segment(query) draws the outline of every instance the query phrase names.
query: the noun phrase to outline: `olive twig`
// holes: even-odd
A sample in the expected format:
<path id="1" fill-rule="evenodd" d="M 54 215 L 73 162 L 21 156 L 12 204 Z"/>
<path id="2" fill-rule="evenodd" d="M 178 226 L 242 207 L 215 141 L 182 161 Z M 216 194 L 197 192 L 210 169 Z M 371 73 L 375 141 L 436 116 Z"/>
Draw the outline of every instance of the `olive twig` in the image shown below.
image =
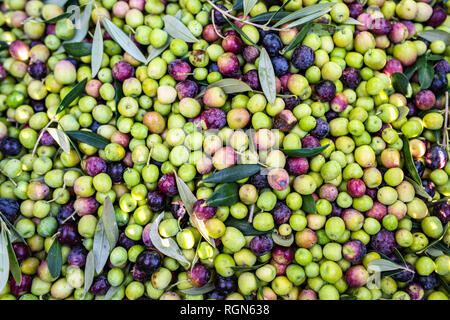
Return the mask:
<path id="1" fill-rule="evenodd" d="M 221 38 L 224 39 L 226 38 L 217 30 L 216 22 L 215 24 L 215 19 L 213 11 L 211 11 L 211 18 L 212 24 L 216 34 Z"/>
<path id="2" fill-rule="evenodd" d="M 206 0 L 213 8 L 215 10 L 219 11 L 221 14 L 226 16 L 234 20 L 239 21 L 242 23 L 254 26 L 255 27 L 261 29 L 265 31 L 270 30 L 268 29 L 275 31 L 280 31 L 284 29 L 281 29 L 273 27 L 268 27 L 264 25 L 257 24 L 250 21 L 241 19 L 234 16 L 227 12 L 228 11 L 223 10 L 217 6 L 211 1 L 210 0 Z"/>

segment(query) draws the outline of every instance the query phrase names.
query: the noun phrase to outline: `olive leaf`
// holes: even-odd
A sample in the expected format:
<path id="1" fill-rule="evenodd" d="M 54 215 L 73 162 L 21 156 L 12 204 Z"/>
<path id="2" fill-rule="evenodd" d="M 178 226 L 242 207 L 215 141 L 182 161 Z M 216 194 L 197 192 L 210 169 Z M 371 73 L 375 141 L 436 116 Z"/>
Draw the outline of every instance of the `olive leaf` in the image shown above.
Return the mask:
<path id="1" fill-rule="evenodd" d="M 421 87 L 421 89 L 425 89 L 429 88 L 432 83 L 434 75 L 435 74 L 433 66 L 431 63 L 427 63 L 423 68 L 418 69 L 418 80 Z"/>
<path id="2" fill-rule="evenodd" d="M 282 19 L 292 13 L 293 12 L 287 11 L 279 11 L 275 12 L 265 12 L 250 18 L 248 21 L 258 23 L 268 23 L 271 21 L 278 21 Z M 280 9 L 282 9 L 281 6 Z"/>
<path id="3" fill-rule="evenodd" d="M 7 246 L 7 239 L 6 228 L 4 224 L 2 222 L 2 229 L 0 233 L 0 290 L 4 290 L 3 289 L 7 283 L 9 278 L 9 258 Z"/>
<path id="4" fill-rule="evenodd" d="M 102 217 L 103 224 L 106 235 L 109 242 L 110 248 L 114 248 L 118 240 L 119 236 L 119 231 L 117 223 L 114 209 L 113 205 L 109 196 L 108 195 L 105 199 L 103 206 Z"/>
<path id="5" fill-rule="evenodd" d="M 245 39 L 249 42 L 254 46 L 260 50 L 262 48 L 259 46 L 250 39 L 251 38 L 238 27 L 225 16 L 224 17 L 225 19 L 235 32 L 236 32 L 244 39 Z"/>
<path id="6" fill-rule="evenodd" d="M 335 2 L 331 2 L 327 3 L 321 3 L 305 7 L 293 12 L 289 15 L 279 21 L 275 24 L 274 23 L 274 27 L 277 27 L 294 20 L 299 19 L 303 17 L 307 17 L 315 14 L 322 13 L 318 16 L 323 16 L 321 15 L 325 14 L 331 10 L 331 8 L 330 7 L 335 5 Z"/>
<path id="7" fill-rule="evenodd" d="M 111 248 L 103 226 L 103 219 L 99 219 L 97 224 L 96 231 L 94 236 L 93 247 L 92 252 L 93 250 L 95 265 L 95 270 L 97 273 L 101 273 L 109 257 L 110 252 Z"/>
<path id="8" fill-rule="evenodd" d="M 147 60 L 143 54 L 140 50 L 124 31 L 122 30 L 107 18 L 103 18 L 102 21 L 104 27 L 113 40 L 119 44 L 123 50 L 129 54 L 135 59 L 145 64 Z"/>
<path id="9" fill-rule="evenodd" d="M 422 181 L 420 177 L 414 164 L 414 162 L 411 153 L 410 146 L 408 138 L 403 135 L 402 134 L 403 146 L 403 151 L 404 155 L 405 165 L 411 177 L 415 182 L 421 186 L 422 185 Z"/>
<path id="10" fill-rule="evenodd" d="M 236 1 L 233 6 L 232 9 L 233 10 L 239 10 L 243 9 L 243 0 L 236 0 Z"/>
<path id="11" fill-rule="evenodd" d="M 218 183 L 235 182 L 243 179 L 253 175 L 260 171 L 262 168 L 262 166 L 255 164 L 244 164 L 240 165 L 236 165 L 216 172 L 204 179 L 203 182 L 208 183 Z"/>
<path id="12" fill-rule="evenodd" d="M 55 114 L 59 114 L 62 111 L 67 107 L 84 92 L 86 83 L 87 83 L 87 77 L 73 87 L 64 97 L 61 101 L 55 113 Z"/>
<path id="13" fill-rule="evenodd" d="M 306 23 L 310 21 L 313 21 L 318 18 L 329 12 L 332 8 L 330 6 L 329 8 L 323 9 L 323 10 L 312 14 L 301 18 L 292 22 L 288 25 L 287 24 L 286 28 L 290 28 L 298 26 Z"/>
<path id="14" fill-rule="evenodd" d="M 224 222 L 226 226 L 228 226 L 233 227 L 241 231 L 245 236 L 258 235 L 263 235 L 271 233 L 274 230 L 263 231 L 259 231 L 254 228 L 252 224 L 249 223 L 245 220 L 239 220 L 232 217 L 230 217 Z"/>
<path id="15" fill-rule="evenodd" d="M 313 196 L 311 195 L 302 195 L 302 210 L 306 212 L 307 213 L 312 214 L 316 213 L 316 204 Z"/>
<path id="16" fill-rule="evenodd" d="M 1 211 L 0 212 L 0 217 L 1 217 L 0 221 L 1 221 L 5 222 L 10 231 L 12 231 L 15 237 L 15 239 L 18 239 L 22 242 L 26 242 L 22 235 L 18 232 L 14 225 L 5 217 Z"/>
<path id="17" fill-rule="evenodd" d="M 191 43 L 196 43 L 198 40 L 190 31 L 180 20 L 173 16 L 169 15 L 165 15 L 163 18 L 164 24 L 164 29 L 172 38 L 176 39 L 180 39 L 186 42 Z"/>
<path id="18" fill-rule="evenodd" d="M 262 264 L 250 266 L 242 265 L 244 266 L 231 266 L 231 269 L 235 271 L 251 271 L 256 270 L 262 267 L 268 263 L 264 263 Z"/>
<path id="19" fill-rule="evenodd" d="M 204 221 L 200 219 L 198 219 L 194 213 L 193 208 L 194 204 L 197 200 L 189 188 L 183 180 L 179 178 L 177 174 L 174 169 L 174 172 L 176 179 L 177 188 L 181 199 L 192 221 L 198 230 L 205 240 L 215 248 L 215 244 L 214 240 L 209 237 L 209 234 L 206 228 Z"/>
<path id="20" fill-rule="evenodd" d="M 93 39 L 92 47 L 91 60 L 91 66 L 92 78 L 96 78 L 95 77 L 100 69 L 103 55 L 103 38 L 100 25 L 100 20 L 97 20 L 97 22 Z"/>
<path id="21" fill-rule="evenodd" d="M 399 72 L 394 72 L 391 76 L 391 81 L 393 86 L 395 90 L 405 95 L 405 96 L 410 95 L 411 89 L 412 91 L 411 86 L 407 77 L 403 73 Z"/>
<path id="22" fill-rule="evenodd" d="M 407 268 L 391 261 L 386 259 L 376 259 L 378 260 L 371 261 L 368 265 L 368 270 L 376 272 L 382 272 L 387 271 L 398 270 L 402 269 L 403 270 L 407 270 Z"/>
<path id="23" fill-rule="evenodd" d="M 64 152 L 69 153 L 70 153 L 70 143 L 66 134 L 61 130 L 54 128 L 47 128 L 47 131 L 52 137 L 55 141 L 61 148 Z"/>
<path id="24" fill-rule="evenodd" d="M 110 142 L 109 140 L 98 134 L 93 132 L 84 130 L 79 130 L 81 131 L 65 131 L 65 132 L 69 137 L 79 141 L 80 142 L 87 144 L 100 149 L 104 149 Z"/>
<path id="25" fill-rule="evenodd" d="M 87 42 L 72 42 L 70 43 L 63 43 L 63 46 L 66 52 L 70 55 L 74 57 L 81 57 L 90 55 L 92 53 L 92 49 L 93 45 L 91 43 Z"/>
<path id="26" fill-rule="evenodd" d="M 278 233 L 278 231 L 274 230 L 272 233 L 272 239 L 275 244 L 285 247 L 290 247 L 294 242 L 294 236 L 292 232 L 289 236 L 283 236 Z"/>
<path id="27" fill-rule="evenodd" d="M 215 289 L 215 285 L 213 283 L 209 283 L 201 287 L 194 287 L 182 290 L 180 290 L 182 293 L 190 295 L 198 295 L 205 294 L 214 290 Z"/>
<path id="28" fill-rule="evenodd" d="M 72 13 L 70 12 L 66 12 L 50 19 L 44 21 L 44 23 L 49 24 L 54 23 L 63 19 L 70 17 Z"/>
<path id="29" fill-rule="evenodd" d="M 57 239 L 54 239 L 54 240 L 48 252 L 47 261 L 48 266 L 50 273 L 53 278 L 58 278 L 60 274 L 62 266 L 62 258 L 61 245 Z"/>
<path id="30" fill-rule="evenodd" d="M 226 78 L 228 79 L 223 79 L 215 82 L 209 85 L 199 93 L 196 97 L 196 99 L 197 99 L 203 96 L 208 89 L 215 87 L 219 87 L 223 90 L 225 94 L 231 94 L 250 91 L 254 90 L 246 83 L 240 80 L 231 78 Z"/>
<path id="31" fill-rule="evenodd" d="M 426 191 L 423 187 L 422 184 L 418 184 L 417 182 L 410 178 L 406 176 L 403 178 L 413 185 L 416 194 L 430 201 L 432 200 L 432 198 Z"/>
<path id="32" fill-rule="evenodd" d="M 22 281 L 22 274 L 19 263 L 16 256 L 14 249 L 13 249 L 11 240 L 8 234 L 7 235 L 7 248 L 9 260 L 9 267 L 15 281 L 18 285 L 20 285 Z"/>
<path id="33" fill-rule="evenodd" d="M 95 256 L 93 250 L 91 250 L 88 254 L 86 258 L 85 269 L 85 277 L 83 293 L 83 299 L 89 290 L 93 282 L 95 274 Z"/>
<path id="34" fill-rule="evenodd" d="M 431 42 L 435 41 L 436 40 L 441 40 L 445 42 L 446 46 L 450 45 L 450 33 L 447 32 L 442 30 L 427 30 L 419 33 L 419 36 Z"/>
<path id="35" fill-rule="evenodd" d="M 257 276 L 256 278 L 255 276 L 256 284 L 257 282 L 258 292 L 262 300 L 265 300 L 262 287 L 260 280 Z"/>
<path id="36" fill-rule="evenodd" d="M 397 107 L 398 112 L 398 116 L 396 120 L 396 121 L 400 120 L 404 118 L 408 115 L 409 111 L 409 108 L 405 106 L 401 106 Z"/>
<path id="37" fill-rule="evenodd" d="M 235 183 L 225 183 L 215 191 L 213 193 L 206 201 L 206 205 L 216 207 L 225 206 L 231 206 L 238 202 L 239 198 L 238 193 L 239 186 Z"/>
<path id="38" fill-rule="evenodd" d="M 150 239 L 154 247 L 159 251 L 165 255 L 170 257 L 189 267 L 190 263 L 183 254 L 177 243 L 171 238 L 162 238 L 159 233 L 159 225 L 164 216 L 164 212 L 161 212 L 155 220 L 151 225 L 150 230 Z"/>
<path id="39" fill-rule="evenodd" d="M 261 87 L 269 103 L 274 104 L 276 97 L 276 79 L 274 69 L 270 58 L 265 48 L 262 48 L 260 52 L 259 62 L 258 69 L 258 74 Z"/>
<path id="40" fill-rule="evenodd" d="M 341 24 L 354 25 L 364 25 L 364 24 L 357 20 L 351 17 L 348 17 L 346 21 Z"/>
<path id="41" fill-rule="evenodd" d="M 311 21 L 309 22 L 308 22 L 303 26 L 294 39 L 282 52 L 284 53 L 289 51 L 297 47 L 301 44 L 303 40 L 310 30 L 313 24 L 313 22 Z"/>
<path id="42" fill-rule="evenodd" d="M 319 147 L 312 148 L 292 149 L 282 149 L 282 152 L 288 156 L 295 157 L 309 157 L 314 156 L 321 153 L 324 150 L 329 147 L 329 144 Z"/>
<path id="43" fill-rule="evenodd" d="M 244 18 L 247 17 L 252 8 L 253 8 L 258 1 L 259 0 L 244 0 L 243 3 L 244 14 Z"/>
<path id="44" fill-rule="evenodd" d="M 318 36 L 333 35 L 337 30 L 341 29 L 341 26 L 338 26 L 340 27 L 331 24 L 315 23 L 314 23 L 311 29 L 311 33 L 314 33 L 318 35 Z"/>
<path id="45" fill-rule="evenodd" d="M 89 23 L 91 18 L 92 8 L 92 1 L 90 1 L 86 6 L 80 18 L 80 28 L 75 30 L 75 33 L 72 39 L 63 42 L 63 46 L 58 49 L 59 50 L 55 52 L 57 53 L 61 53 L 60 50 L 64 51 L 65 47 L 64 48 L 64 44 L 73 43 L 77 43 L 82 41 L 85 39 L 89 29 Z"/>
<path id="46" fill-rule="evenodd" d="M 417 252 L 419 254 L 420 254 L 427 251 L 429 249 L 433 248 L 443 239 L 447 232 L 450 224 L 448 223 L 447 223 L 440 237 L 437 239 L 428 244 L 425 248 Z"/>
<path id="47" fill-rule="evenodd" d="M 173 39 L 169 36 L 166 42 L 162 47 L 158 48 L 156 48 L 152 47 L 151 51 L 149 53 L 149 57 L 148 55 L 146 63 L 148 63 L 150 62 L 157 57 L 162 53 L 169 47 L 170 43 L 172 40 Z"/>

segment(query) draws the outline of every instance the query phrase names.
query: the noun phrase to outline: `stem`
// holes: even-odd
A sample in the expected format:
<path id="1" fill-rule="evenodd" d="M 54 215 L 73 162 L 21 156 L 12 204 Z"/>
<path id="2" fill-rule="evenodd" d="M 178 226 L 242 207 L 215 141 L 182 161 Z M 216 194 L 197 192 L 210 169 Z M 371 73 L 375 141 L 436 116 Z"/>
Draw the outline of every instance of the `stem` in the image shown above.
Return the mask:
<path id="1" fill-rule="evenodd" d="M 213 8 L 231 19 L 238 21 L 242 23 L 251 25 L 257 28 L 259 28 L 265 31 L 269 30 L 270 29 L 276 31 L 280 31 L 284 29 L 282 29 L 271 27 L 267 27 L 267 26 L 254 23 L 247 20 L 245 20 L 235 17 L 232 15 L 227 12 L 229 11 L 225 11 L 216 6 L 211 0 L 206 0 Z"/>
<path id="2" fill-rule="evenodd" d="M 211 11 L 211 18 L 213 27 L 216 33 L 220 38 L 225 39 L 225 37 L 221 34 L 222 33 L 218 31 L 215 23 L 215 19 L 213 11 Z"/>
<path id="3" fill-rule="evenodd" d="M 250 208 L 250 213 L 248 221 L 248 223 L 252 224 L 251 223 L 253 222 L 253 218 L 254 214 L 255 204 L 252 204 Z"/>
<path id="4" fill-rule="evenodd" d="M 32 159 L 33 159 L 37 148 L 42 137 L 44 133 L 56 119 L 56 115 L 54 115 L 47 125 L 42 129 L 39 135 L 35 145 L 32 151 Z"/>
<path id="5" fill-rule="evenodd" d="M 445 94 L 445 120 L 444 125 L 443 144 L 447 150 L 447 154 L 449 154 L 448 133 L 447 129 L 448 127 L 448 121 L 449 103 L 449 97 L 448 90 Z"/>

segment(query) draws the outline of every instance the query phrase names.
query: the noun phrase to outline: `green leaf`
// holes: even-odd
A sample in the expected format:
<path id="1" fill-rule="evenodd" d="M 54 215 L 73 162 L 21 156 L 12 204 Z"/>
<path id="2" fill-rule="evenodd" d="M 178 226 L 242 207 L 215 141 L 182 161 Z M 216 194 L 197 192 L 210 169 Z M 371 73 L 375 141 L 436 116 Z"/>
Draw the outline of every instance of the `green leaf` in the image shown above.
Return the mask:
<path id="1" fill-rule="evenodd" d="M 73 42 L 71 43 L 63 43 L 63 46 L 66 52 L 70 55 L 74 57 L 81 57 L 90 55 L 92 51 L 92 44 L 87 42 Z"/>
<path id="2" fill-rule="evenodd" d="M 434 75 L 434 69 L 432 64 L 431 63 L 427 63 L 424 67 L 419 69 L 418 72 L 418 80 L 421 87 L 421 89 L 425 89 L 429 88 L 432 83 Z"/>
<path id="3" fill-rule="evenodd" d="M 85 86 L 87 82 L 87 77 L 73 87 L 64 97 L 60 103 L 57 109 L 55 114 L 59 114 L 62 111 L 67 107 L 85 91 Z"/>
<path id="4" fill-rule="evenodd" d="M 437 239 L 428 244 L 425 248 L 417 252 L 419 254 L 420 254 L 427 251 L 429 249 L 434 247 L 443 239 L 447 232 L 450 224 L 448 223 L 447 223 L 440 237 Z"/>
<path id="5" fill-rule="evenodd" d="M 236 0 L 235 4 L 233 5 L 232 10 L 239 10 L 243 9 L 243 0 Z M 216 9 L 211 9 L 214 10 Z"/>
<path id="6" fill-rule="evenodd" d="M 70 143 L 66 134 L 62 131 L 58 129 L 54 128 L 47 128 L 47 131 L 52 137 L 55 141 L 61 148 L 64 152 L 69 153 L 70 153 Z"/>
<path id="7" fill-rule="evenodd" d="M 335 5 L 335 2 L 331 2 L 327 3 L 321 3 L 305 7 L 302 8 L 294 12 L 277 22 L 273 27 L 277 27 L 283 25 L 288 22 L 305 17 L 310 16 L 319 12 L 323 12 L 320 16 L 326 13 L 331 10 L 331 6 Z M 327 10 L 329 11 L 324 11 Z"/>
<path id="8" fill-rule="evenodd" d="M 22 235 L 18 232 L 14 225 L 5 217 L 1 211 L 0 212 L 0 216 L 2 219 L 0 219 L 0 223 L 1 221 L 2 220 L 6 223 L 6 224 L 9 229 L 9 230 L 13 232 L 16 239 L 20 239 L 20 241 L 25 243 L 26 242 Z"/>
<path id="9" fill-rule="evenodd" d="M 264 297 L 262 286 L 260 281 L 258 277 L 255 277 L 257 283 L 258 291 L 259 294 L 262 300 L 265 300 Z"/>
<path id="10" fill-rule="evenodd" d="M 13 249 L 12 245 L 11 240 L 8 234 L 7 235 L 7 248 L 9 260 L 9 268 L 17 284 L 20 285 L 22 281 L 22 274 L 19 263 L 16 256 L 15 252 Z"/>
<path id="11" fill-rule="evenodd" d="M 270 104 L 274 105 L 276 97 L 276 88 L 275 84 L 276 80 L 274 69 L 270 58 L 265 48 L 262 48 L 260 54 L 259 58 L 258 73 L 260 84 L 265 96 Z"/>
<path id="12" fill-rule="evenodd" d="M 409 108 L 405 106 L 400 106 L 396 108 L 398 109 L 398 113 L 399 114 L 396 120 L 396 121 L 400 120 L 404 118 L 408 115 L 409 111 Z"/>
<path id="13" fill-rule="evenodd" d="M 117 109 L 118 104 L 123 97 L 124 96 L 123 92 L 122 83 L 120 82 L 116 79 L 114 79 L 115 89 L 115 97 L 116 111 Z"/>
<path id="14" fill-rule="evenodd" d="M 59 48 L 63 51 L 65 50 L 64 44 L 73 43 L 78 43 L 84 40 L 85 39 L 89 29 L 89 25 L 91 17 L 92 9 L 92 1 L 90 1 L 86 6 L 80 18 L 80 28 L 75 30 L 75 34 L 73 38 L 69 40 L 63 42 L 63 46 Z M 62 52 L 58 52 L 59 50 L 55 53 L 60 53 Z M 62 0 L 65 1 L 67 0 Z"/>
<path id="15" fill-rule="evenodd" d="M 427 52 L 426 56 L 426 60 L 429 61 L 436 61 L 444 59 L 444 56 L 442 55 L 432 54 L 429 52 Z"/>
<path id="16" fill-rule="evenodd" d="M 403 151 L 404 155 L 405 165 L 411 177 L 415 182 L 421 186 L 422 185 L 422 181 L 420 177 L 414 164 L 413 159 L 411 153 L 409 141 L 404 135 L 402 135 L 403 145 Z"/>
<path id="17" fill-rule="evenodd" d="M 316 206 L 314 198 L 312 195 L 302 195 L 302 210 L 306 212 L 307 213 L 312 214 L 316 213 Z"/>
<path id="18" fill-rule="evenodd" d="M 158 48 L 156 48 L 152 47 L 151 52 L 150 50 L 149 55 L 147 58 L 147 63 L 151 62 L 154 59 L 160 55 L 169 47 L 170 43 L 172 40 L 173 39 L 169 36 L 166 42 L 162 47 Z"/>
<path id="19" fill-rule="evenodd" d="M 444 276 L 440 275 L 439 275 L 439 280 L 444 288 L 447 292 L 448 293 L 450 293 L 450 286 L 445 277 L 444 279 Z"/>
<path id="20" fill-rule="evenodd" d="M 0 234 L 0 290 L 4 290 L 3 289 L 7 283 L 9 278 L 9 258 L 7 246 L 7 239 L 6 228 L 4 224 L 2 224 L 2 226 Z"/>
<path id="21" fill-rule="evenodd" d="M 259 0 L 245 0 L 243 1 L 244 17 L 247 17 L 249 13 L 254 6 L 258 1 Z"/>
<path id="22" fill-rule="evenodd" d="M 111 248 L 104 229 L 103 223 L 103 219 L 99 219 L 97 224 L 96 231 L 94 236 L 93 247 L 92 252 L 93 250 L 95 265 L 95 270 L 97 274 L 101 273 L 109 257 L 110 252 Z"/>
<path id="23" fill-rule="evenodd" d="M 96 78 L 95 77 L 100 69 L 103 55 L 103 38 L 100 25 L 100 20 L 97 20 L 97 22 L 93 39 L 92 47 L 91 60 L 91 66 L 92 78 Z"/>
<path id="24" fill-rule="evenodd" d="M 163 17 L 164 25 L 164 29 L 172 38 L 176 39 L 180 39 L 186 42 L 191 43 L 196 43 L 198 40 L 184 24 L 180 20 L 175 17 L 170 15 L 167 15 Z"/>
<path id="25" fill-rule="evenodd" d="M 442 30 L 426 30 L 428 31 L 423 31 L 419 33 L 419 36 L 431 42 L 435 41 L 436 40 L 441 40 L 445 42 L 446 46 L 450 45 L 450 33 L 447 32 Z"/>
<path id="26" fill-rule="evenodd" d="M 148 61 L 140 50 L 123 30 L 118 27 L 112 22 L 106 18 L 102 18 L 102 22 L 105 29 L 114 41 L 118 43 L 124 51 L 131 55 L 133 58 L 145 64 Z"/>
<path id="27" fill-rule="evenodd" d="M 225 94 L 231 94 L 250 91 L 253 91 L 251 87 L 246 83 L 240 80 L 235 79 L 231 78 L 227 78 L 215 82 L 209 85 L 196 96 L 196 99 L 202 97 L 207 90 L 214 87 L 219 87 L 223 90 Z"/>
<path id="28" fill-rule="evenodd" d="M 174 169 L 174 172 L 176 179 L 177 188 L 181 199 L 190 217 L 198 230 L 205 240 L 215 248 L 215 243 L 213 239 L 210 238 L 204 222 L 203 220 L 197 218 L 193 210 L 193 205 L 197 200 L 190 189 L 182 179 L 178 177 Z"/>
<path id="29" fill-rule="evenodd" d="M 235 182 L 243 179 L 253 175 L 260 171 L 263 168 L 257 164 L 243 164 L 241 165 L 235 165 L 231 167 L 218 171 L 214 173 L 205 179 L 204 178 L 203 182 L 208 183 L 218 183 Z"/>
<path id="30" fill-rule="evenodd" d="M 418 184 L 417 182 L 410 178 L 406 176 L 404 178 L 413 185 L 416 194 L 430 201 L 432 200 L 432 198 L 426 191 L 423 187 L 422 184 Z"/>
<path id="31" fill-rule="evenodd" d="M 286 52 L 288 52 L 293 49 L 299 46 L 302 42 L 305 37 L 311 29 L 311 28 L 314 22 L 310 21 L 303 26 L 294 39 L 283 51 L 283 53 Z"/>
<path id="32" fill-rule="evenodd" d="M 314 21 L 316 19 L 321 17 L 325 14 L 329 12 L 333 8 L 329 7 L 320 11 L 307 16 L 301 18 L 295 21 L 290 23 L 286 28 L 290 28 L 298 26 L 306 23 L 310 21 Z"/>
<path id="33" fill-rule="evenodd" d="M 180 290 L 182 293 L 190 295 L 200 295 L 205 294 L 214 290 L 215 288 L 214 284 L 213 283 L 209 283 L 201 287 L 194 287 L 182 290 Z"/>
<path id="34" fill-rule="evenodd" d="M 287 11 L 279 11 L 275 12 L 266 12 L 255 16 L 250 18 L 248 21 L 258 23 L 265 23 L 269 21 L 278 21 L 292 13 L 293 12 Z"/>
<path id="35" fill-rule="evenodd" d="M 318 36 L 333 35 L 340 27 L 330 24 L 314 23 L 311 29 L 311 32 L 317 34 Z"/>
<path id="36" fill-rule="evenodd" d="M 244 266 L 232 266 L 231 269 L 235 271 L 251 271 L 256 270 L 262 267 L 268 263 L 264 263 L 262 264 L 250 266 L 242 265 Z"/>
<path id="37" fill-rule="evenodd" d="M 95 256 L 93 250 L 91 250 L 88 254 L 86 258 L 85 269 L 85 277 L 83 295 L 83 299 L 89 290 L 93 282 L 95 274 Z"/>
<path id="38" fill-rule="evenodd" d="M 239 199 L 238 194 L 239 185 L 235 183 L 225 183 L 215 191 L 213 193 L 206 201 L 206 205 L 216 207 L 225 206 L 231 206 L 238 202 Z"/>
<path id="39" fill-rule="evenodd" d="M 159 251 L 165 255 L 170 257 L 185 265 L 190 266 L 190 262 L 187 259 L 183 254 L 176 241 L 171 238 L 162 238 L 159 233 L 159 225 L 161 221 L 164 217 L 164 212 L 162 212 L 155 220 L 151 225 L 150 230 L 150 239 L 154 247 Z"/>
<path id="40" fill-rule="evenodd" d="M 279 234 L 277 230 L 274 230 L 271 235 L 274 243 L 281 246 L 286 247 L 290 247 L 294 242 L 294 236 L 292 232 L 289 236 L 283 236 Z"/>
<path id="41" fill-rule="evenodd" d="M 58 278 L 60 274 L 62 266 L 62 258 L 61 245 L 56 238 L 54 240 L 48 252 L 47 261 L 48 266 L 50 273 L 53 278 Z"/>
<path id="42" fill-rule="evenodd" d="M 44 21 L 44 23 L 48 24 L 53 23 L 54 23 L 63 19 L 67 18 L 71 16 L 72 12 L 66 12 L 64 13 L 59 15 L 55 17 Z"/>
<path id="43" fill-rule="evenodd" d="M 117 223 L 114 209 L 113 205 L 109 196 L 107 196 L 104 201 L 102 215 L 103 224 L 106 235 L 109 242 L 110 248 L 114 248 L 118 240 L 119 236 L 119 231 Z"/>
<path id="44" fill-rule="evenodd" d="M 252 224 L 249 223 L 245 220 L 239 220 L 232 217 L 230 217 L 224 222 L 226 226 L 228 226 L 233 227 L 241 231 L 245 236 L 258 235 L 263 235 L 267 234 L 272 233 L 273 229 L 268 231 L 259 231 L 254 228 Z"/>
<path id="45" fill-rule="evenodd" d="M 329 147 L 329 144 L 319 147 L 312 148 L 292 149 L 282 149 L 282 151 L 285 155 L 293 157 L 309 157 L 314 156 L 321 153 L 324 150 Z"/>
<path id="46" fill-rule="evenodd" d="M 378 259 L 369 263 L 368 268 L 369 270 L 377 272 L 381 272 L 395 270 L 403 269 L 405 268 L 391 261 L 384 259 Z"/>
<path id="47" fill-rule="evenodd" d="M 79 131 L 66 131 L 66 134 L 70 137 L 78 141 L 92 146 L 100 149 L 104 149 L 110 142 L 109 140 L 98 134 L 90 131 L 81 130 Z"/>
<path id="48" fill-rule="evenodd" d="M 260 50 L 261 50 L 261 47 L 259 46 L 250 39 L 249 36 L 245 33 L 232 22 L 225 16 L 224 17 L 225 19 L 232 28 L 235 31 L 243 38 L 247 40 L 249 42 L 254 46 Z"/>
<path id="49" fill-rule="evenodd" d="M 348 17 L 346 21 L 341 24 L 354 25 L 364 25 L 364 24 L 355 19 L 351 17 Z"/>
<path id="50" fill-rule="evenodd" d="M 398 72 L 394 72 L 391 77 L 391 81 L 393 86 L 395 90 L 405 95 L 409 95 L 410 89 L 411 86 L 407 77 L 402 73 Z"/>

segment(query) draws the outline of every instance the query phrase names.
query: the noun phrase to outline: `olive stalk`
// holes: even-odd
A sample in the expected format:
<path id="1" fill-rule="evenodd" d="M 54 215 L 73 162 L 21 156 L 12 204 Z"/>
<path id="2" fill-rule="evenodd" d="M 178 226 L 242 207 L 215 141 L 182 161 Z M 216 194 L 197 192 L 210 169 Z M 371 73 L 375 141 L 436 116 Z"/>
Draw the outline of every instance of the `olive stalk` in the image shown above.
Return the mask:
<path id="1" fill-rule="evenodd" d="M 229 12 L 222 9 L 217 6 L 210 0 L 206 0 L 214 9 L 215 10 L 219 11 L 222 14 L 230 18 L 231 19 L 238 21 L 245 24 L 251 25 L 257 28 L 261 29 L 265 31 L 271 30 L 276 31 L 280 31 L 284 29 L 282 29 L 273 27 L 269 27 L 265 25 L 257 24 L 250 21 L 238 18 L 230 14 Z"/>

